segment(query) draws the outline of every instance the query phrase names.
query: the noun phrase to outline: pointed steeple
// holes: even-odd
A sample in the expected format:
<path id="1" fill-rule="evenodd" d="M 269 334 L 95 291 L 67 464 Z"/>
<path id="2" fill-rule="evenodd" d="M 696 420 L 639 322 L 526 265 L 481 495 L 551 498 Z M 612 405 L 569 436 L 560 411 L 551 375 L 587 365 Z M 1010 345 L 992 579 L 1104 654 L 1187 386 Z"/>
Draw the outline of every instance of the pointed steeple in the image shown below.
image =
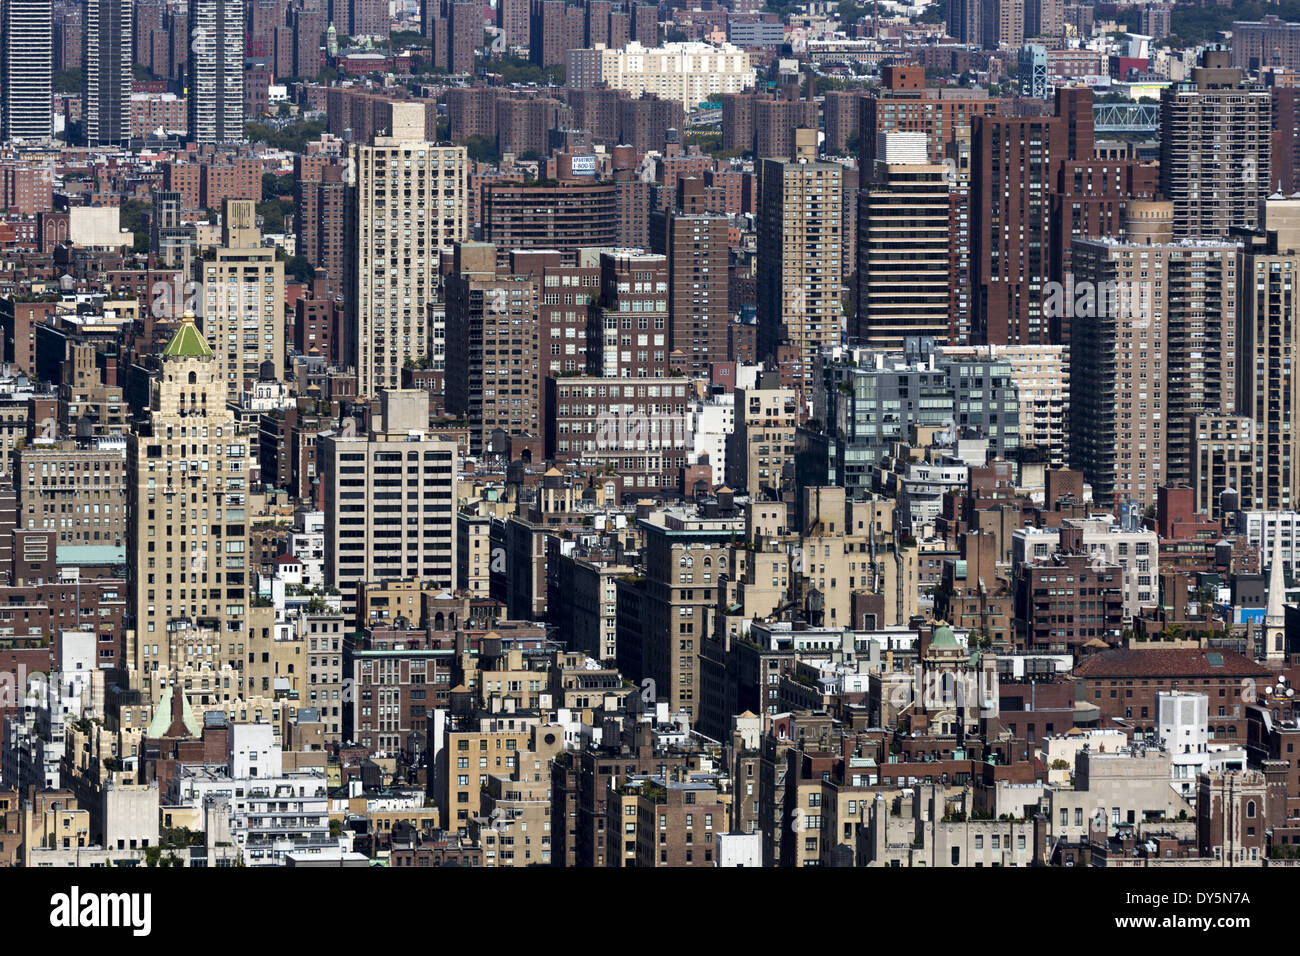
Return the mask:
<path id="1" fill-rule="evenodd" d="M 1284 661 L 1286 644 L 1285 589 L 1283 570 L 1282 547 L 1282 512 L 1276 515 L 1276 522 L 1269 577 L 1266 613 L 1264 623 L 1264 657 L 1268 663 L 1279 664 Z"/>
<path id="2" fill-rule="evenodd" d="M 1285 626 L 1285 592 L 1282 557 L 1282 522 L 1280 512 L 1276 521 L 1274 539 L 1272 547 L 1265 622 L 1267 626 Z"/>

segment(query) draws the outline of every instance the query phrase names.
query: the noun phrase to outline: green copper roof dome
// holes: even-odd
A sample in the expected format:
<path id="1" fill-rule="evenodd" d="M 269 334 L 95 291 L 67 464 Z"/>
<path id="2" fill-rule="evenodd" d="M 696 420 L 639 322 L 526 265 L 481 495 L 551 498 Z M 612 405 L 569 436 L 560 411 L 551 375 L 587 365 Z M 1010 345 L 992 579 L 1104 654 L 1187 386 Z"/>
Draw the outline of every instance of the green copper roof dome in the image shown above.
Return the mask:
<path id="1" fill-rule="evenodd" d="M 931 649 L 938 648 L 945 648 L 960 649 L 960 646 L 956 639 L 955 634 L 951 627 L 946 625 L 942 625 L 935 628 L 932 634 L 930 645 Z"/>
<path id="2" fill-rule="evenodd" d="M 163 353 L 164 357 L 177 357 L 200 358 L 211 357 L 213 353 L 195 323 L 195 314 L 191 311 L 187 311 L 182 318 L 182 323 Z"/>

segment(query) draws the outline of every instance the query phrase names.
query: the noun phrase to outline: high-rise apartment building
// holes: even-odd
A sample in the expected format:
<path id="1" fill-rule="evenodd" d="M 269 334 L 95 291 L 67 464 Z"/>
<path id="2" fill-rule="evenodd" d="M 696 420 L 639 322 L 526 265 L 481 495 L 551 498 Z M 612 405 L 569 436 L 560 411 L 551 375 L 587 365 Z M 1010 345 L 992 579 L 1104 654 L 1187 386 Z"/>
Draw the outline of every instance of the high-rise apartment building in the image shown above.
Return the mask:
<path id="1" fill-rule="evenodd" d="M 1070 386 L 1070 374 L 1067 348 L 1059 345 L 1033 345 L 1028 346 L 942 346 L 934 350 L 939 361 L 968 363 L 973 373 L 976 363 L 983 363 L 992 375 L 1000 375 L 1005 368 L 1016 394 L 1019 408 L 1019 427 L 1018 444 L 1021 449 L 1038 449 L 1054 469 L 1068 466 Z M 959 371 L 951 380 L 961 382 L 962 378 L 975 379 Z M 989 409 L 989 415 L 1007 410 Z"/>
<path id="2" fill-rule="evenodd" d="M 609 378 L 662 378 L 669 374 L 668 351 L 668 265 L 663 255 L 621 249 L 600 253 L 600 293 L 590 314 L 588 333 L 588 366 L 592 374 Z"/>
<path id="3" fill-rule="evenodd" d="M 445 393 L 447 410 L 466 417 L 471 424 L 469 442 L 471 454 L 482 454 L 487 448 L 494 430 L 501 429 L 508 435 L 540 435 L 540 385 L 538 343 L 539 276 L 513 274 L 497 267 L 497 249 L 489 243 L 457 243 L 446 283 L 446 351 L 453 359 L 445 363 Z"/>
<path id="4" fill-rule="evenodd" d="M 1088 160 L 1095 155 L 1091 90 L 1080 86 L 1057 88 L 1053 116 L 976 116 L 972 129 L 970 200 L 972 283 L 972 341 L 979 344 L 1048 344 L 1054 328 L 1042 309 L 1052 266 L 1052 193 L 1057 187 L 1063 161 L 1075 159 Z"/>
<path id="5" fill-rule="evenodd" d="M 346 223 L 348 187 L 344 179 L 345 168 L 341 162 L 308 163 L 299 156 L 295 163 L 294 214 L 297 231 L 297 254 L 303 256 L 316 270 L 316 277 L 325 279 L 331 292 L 342 293 L 347 249 Z"/>
<path id="6" fill-rule="evenodd" d="M 942 342 L 950 339 L 950 222 L 951 202 L 948 166 L 928 162 L 926 136 L 922 133 L 880 133 L 883 142 L 876 150 L 877 160 L 858 196 L 857 311 L 851 337 L 864 346 L 901 350 L 906 336 L 928 336 Z"/>
<path id="7" fill-rule="evenodd" d="M 1239 337 L 1237 410 L 1253 422 L 1255 487 L 1253 501 L 1240 500 L 1243 510 L 1287 510 L 1296 508 L 1300 470 L 1300 444 L 1296 435 L 1296 417 L 1300 404 L 1300 377 L 1296 372 L 1300 358 L 1300 302 L 1295 284 L 1300 276 L 1300 199 L 1270 199 L 1263 205 L 1261 226 L 1242 249 L 1238 266 L 1242 291 L 1238 317 Z"/>
<path id="8" fill-rule="evenodd" d="M 671 712 L 683 711 L 695 719 L 701 711 L 700 652 L 710 627 L 711 608 L 716 606 L 715 587 L 723 574 L 733 573 L 727 562 L 734 537 L 745 533 L 744 518 L 704 518 L 672 510 L 653 513 L 637 522 L 645 536 L 645 580 L 640 585 L 640 628 L 628 636 L 629 660 L 639 660 L 638 676 L 654 681 L 657 696 L 668 701 Z M 628 592 L 621 587 L 618 641 L 622 669 L 625 629 L 622 603 Z"/>
<path id="9" fill-rule="evenodd" d="M 1300 23 L 1288 22 L 1274 15 L 1268 15 L 1257 21 L 1233 21 L 1230 57 L 1231 66 L 1242 71 L 1257 71 L 1271 67 L 1294 70 L 1300 66 Z M 1171 26 L 1171 4 L 1147 4 L 1147 7 L 1163 8 L 1160 26 L 1165 26 L 1164 34 L 1151 29 L 1143 28 L 1143 33 L 1158 38 L 1168 34 Z"/>
<path id="10" fill-rule="evenodd" d="M 795 450 L 795 432 L 798 422 L 796 390 L 781 386 L 775 372 L 764 372 L 754 387 L 735 389 L 735 427 L 728 437 L 726 451 L 728 480 L 735 489 L 757 497 L 767 492 L 778 498 L 788 483 L 785 479 L 786 466 L 793 463 Z"/>
<path id="11" fill-rule="evenodd" d="M 582 248 L 602 248 L 615 246 L 619 229 L 618 186 L 611 182 L 586 183 L 565 182 L 554 186 L 540 186 L 511 183 L 489 183 L 483 187 L 482 228 L 484 241 L 496 244 L 500 264 L 505 264 L 512 249 L 555 249 L 572 255 Z"/>
<path id="12" fill-rule="evenodd" d="M 1064 32 L 1064 0 L 1025 0 L 1024 17 L 1024 33 L 1026 38 L 1040 37 L 1049 38 L 1060 38 Z M 1159 4 L 1147 4 L 1143 9 L 1148 9 Z M 1143 33 L 1151 33 L 1144 29 Z"/>
<path id="13" fill-rule="evenodd" d="M 87 146 L 122 145 L 129 141 L 131 133 L 132 49 L 132 12 L 129 0 L 87 0 L 83 28 L 83 138 Z"/>
<path id="14" fill-rule="evenodd" d="M 455 441 L 428 435 L 429 393 L 419 389 L 380 391 L 380 413 L 366 436 L 324 433 L 317 438 L 317 453 L 325 503 L 325 578 L 328 586 L 341 590 L 345 615 L 355 613 L 358 583 L 418 580 L 434 587 L 450 589 L 456 585 L 454 525 L 457 497 L 457 450 Z"/>
<path id="15" fill-rule="evenodd" d="M 842 272 L 841 238 L 842 166 L 816 160 L 817 130 L 798 130 L 795 160 L 765 159 L 762 164 L 760 206 L 758 220 L 758 290 L 759 356 L 772 359 L 779 345 L 789 344 L 796 350 L 802 369 L 800 386 L 812 387 L 816 356 L 824 346 L 839 344 L 842 338 L 843 316 L 840 296 Z"/>
<path id="16" fill-rule="evenodd" d="M 283 380 L 285 372 L 284 263 L 276 258 L 274 247 L 263 246 L 256 222 L 256 208 L 253 200 L 227 199 L 222 204 L 222 243 L 194 260 L 193 277 L 199 288 L 200 314 L 203 332 L 232 395 L 237 395 L 260 377 L 263 363 L 272 363 L 274 378 Z"/>
<path id="17" fill-rule="evenodd" d="M 506 47 L 526 47 L 529 42 L 529 0 L 499 0 L 496 6 L 496 25 Z"/>
<path id="18" fill-rule="evenodd" d="M 1174 203 L 1174 236 L 1180 238 L 1227 238 L 1234 227 L 1256 227 L 1260 202 L 1276 188 L 1272 176 L 1272 99 L 1268 90 L 1244 80 L 1241 71 L 1228 66 L 1229 52 L 1212 48 L 1203 54 L 1202 65 L 1193 69 L 1191 81 L 1174 84 L 1163 91 L 1161 99 L 1160 145 L 1160 190 L 1164 198 Z"/>
<path id="19" fill-rule="evenodd" d="M 974 116 L 990 116 L 996 114 L 999 100 L 982 90 L 927 88 L 924 67 L 893 65 L 882 67 L 882 88 L 877 94 L 861 97 L 859 101 L 860 167 L 869 170 L 876 157 L 874 153 L 878 140 L 876 134 L 890 132 L 924 132 L 929 139 L 929 161 L 942 162 L 948 154 L 948 147 L 959 138 L 959 131 L 970 129 Z"/>
<path id="20" fill-rule="evenodd" d="M 667 214 L 665 248 L 668 262 L 670 350 L 681 353 L 684 370 L 693 378 L 707 378 L 710 364 L 728 360 L 728 334 L 732 316 L 729 307 L 729 221 L 726 216 L 709 210 L 707 206 L 709 188 L 702 179 L 679 179 L 675 209 Z"/>
<path id="21" fill-rule="evenodd" d="M 52 0 L 5 0 L 0 6 L 0 120 L 3 124 L 2 137 L 4 141 L 44 141 L 51 138 L 53 131 L 52 70 L 53 57 L 52 36 Z"/>
<path id="22" fill-rule="evenodd" d="M 197 143 L 218 143 L 241 142 L 244 138 L 244 0 L 190 0 L 188 25 L 190 42 L 187 74 L 188 138 Z"/>
<path id="23" fill-rule="evenodd" d="M 1049 201 L 1054 172 L 1065 152 L 1059 122 L 1051 117 L 977 117 L 973 125 L 971 195 L 973 299 L 972 340 L 984 344 L 1047 344 L 1050 329 L 1042 310 L 1043 287 L 1049 275 L 1050 257 Z"/>
<path id="24" fill-rule="evenodd" d="M 338 30 L 348 36 L 388 36 L 391 19 L 389 5 L 385 0 L 333 0 L 331 7 L 333 14 L 332 19 Z"/>
<path id="25" fill-rule="evenodd" d="M 1071 429 L 1072 463 L 1092 484 L 1095 501 L 1116 505 L 1133 500 L 1145 507 L 1155 503 L 1159 486 L 1192 483 L 1198 416 L 1231 414 L 1241 362 L 1237 361 L 1236 315 L 1237 246 L 1221 240 L 1173 241 L 1171 205 L 1167 202 L 1130 203 L 1126 242 L 1111 239 L 1075 240 L 1073 282 L 1049 297 L 1049 308 L 1072 311 L 1070 351 L 1072 368 Z"/>
<path id="26" fill-rule="evenodd" d="M 251 568 L 247 564 L 246 501 L 250 447 L 227 403 L 228 389 L 218 361 L 197 327 L 193 314 L 188 312 L 162 355 L 162 375 L 151 383 L 148 420 L 127 438 L 128 578 L 134 634 L 127 644 L 127 662 L 145 699 L 156 700 L 162 691 L 157 674 L 189 662 L 172 660 L 174 630 L 193 624 L 211 631 L 223 654 L 228 643 L 242 644 L 246 638 Z"/>
<path id="27" fill-rule="evenodd" d="M 981 22 L 983 10 L 983 0 L 945 0 L 945 19 L 948 34 L 963 44 L 975 45 L 981 42 L 982 34 Z"/>
<path id="28" fill-rule="evenodd" d="M 426 141 L 423 105 L 393 103 L 390 136 L 376 136 L 371 144 L 352 147 L 356 180 L 350 204 L 347 309 L 344 340 L 344 359 L 356 369 L 359 396 L 374 397 L 380 390 L 400 387 L 403 364 L 430 355 L 429 306 L 436 298 L 439 254 L 467 236 L 467 155 L 464 146 L 440 146 Z"/>
<path id="29" fill-rule="evenodd" d="M 981 41 L 984 48 L 990 50 L 1005 49 L 1014 49 L 1023 45 L 1026 34 L 1025 27 L 1025 15 L 1027 2 L 1035 2 L 1035 0 L 981 0 L 980 26 L 981 30 Z"/>

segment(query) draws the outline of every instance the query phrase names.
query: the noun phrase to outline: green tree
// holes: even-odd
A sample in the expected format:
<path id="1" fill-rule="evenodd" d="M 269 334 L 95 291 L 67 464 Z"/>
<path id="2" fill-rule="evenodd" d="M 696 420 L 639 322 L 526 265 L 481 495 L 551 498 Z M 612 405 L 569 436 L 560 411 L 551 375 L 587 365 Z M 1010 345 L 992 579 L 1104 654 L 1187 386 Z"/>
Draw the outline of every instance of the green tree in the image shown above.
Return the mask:
<path id="1" fill-rule="evenodd" d="M 293 209 L 293 201 L 281 199 L 270 199 L 257 204 L 256 209 L 258 214 L 263 220 L 262 228 L 265 233 L 282 233 L 286 231 L 286 225 L 290 220 Z"/>
<path id="2" fill-rule="evenodd" d="M 465 144 L 469 158 L 478 162 L 499 163 L 501 159 L 501 155 L 497 138 L 480 135 L 473 135 L 466 138 Z"/>
<path id="3" fill-rule="evenodd" d="M 412 47 L 430 48 L 432 44 L 430 39 L 417 31 L 408 31 L 396 30 L 391 32 L 389 37 L 390 48 L 394 51 Z"/>
<path id="4" fill-rule="evenodd" d="M 145 200 L 129 199 L 122 203 L 120 210 L 120 222 L 121 228 L 131 231 L 133 235 L 132 253 L 147 253 L 149 249 L 149 236 L 146 227 L 145 218 L 151 208 L 151 204 Z"/>
<path id="5" fill-rule="evenodd" d="M 52 73 L 52 87 L 55 93 L 81 93 L 82 77 L 82 70 L 60 70 Z"/>
<path id="6" fill-rule="evenodd" d="M 265 123 L 251 122 L 245 124 L 246 135 L 250 142 L 263 142 L 272 148 L 299 153 L 306 153 L 306 143 L 319 138 L 326 128 L 325 122 L 319 120 L 293 122 L 277 128 Z"/>
<path id="7" fill-rule="evenodd" d="M 285 268 L 286 274 L 300 282 L 310 282 L 315 276 L 316 271 L 308 259 L 300 255 L 296 255 L 287 259 Z"/>

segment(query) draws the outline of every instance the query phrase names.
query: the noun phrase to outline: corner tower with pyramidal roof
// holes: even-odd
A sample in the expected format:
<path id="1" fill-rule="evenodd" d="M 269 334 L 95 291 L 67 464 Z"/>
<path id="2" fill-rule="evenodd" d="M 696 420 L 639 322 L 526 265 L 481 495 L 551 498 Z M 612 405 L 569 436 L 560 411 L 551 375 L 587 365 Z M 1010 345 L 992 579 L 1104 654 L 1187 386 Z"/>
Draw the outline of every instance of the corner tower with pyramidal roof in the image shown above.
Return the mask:
<path id="1" fill-rule="evenodd" d="M 187 312 L 161 355 L 160 369 L 152 379 L 147 417 L 129 435 L 127 457 L 129 630 L 125 655 L 132 687 L 154 704 L 175 681 L 204 677 L 196 671 L 220 666 L 222 661 L 194 655 L 186 646 L 197 641 L 222 650 L 243 645 L 248 620 L 250 571 L 246 564 L 248 471 L 251 452 L 249 441 L 227 404 L 227 381 L 192 312 Z M 244 688 L 231 688 L 232 695 L 242 694 Z"/>
<path id="2" fill-rule="evenodd" d="M 197 328 L 195 314 L 191 311 L 187 311 L 182 318 L 181 324 L 163 353 L 164 358 L 207 358 L 213 355 L 202 334 Z"/>

